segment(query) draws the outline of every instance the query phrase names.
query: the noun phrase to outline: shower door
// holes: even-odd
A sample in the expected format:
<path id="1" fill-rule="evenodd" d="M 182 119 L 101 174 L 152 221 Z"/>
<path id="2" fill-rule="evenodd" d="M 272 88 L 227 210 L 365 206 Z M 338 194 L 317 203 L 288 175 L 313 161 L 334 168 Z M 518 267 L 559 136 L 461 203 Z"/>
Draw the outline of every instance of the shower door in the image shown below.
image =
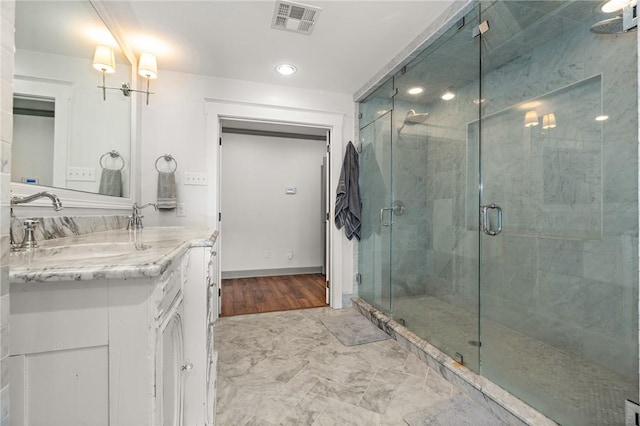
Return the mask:
<path id="1" fill-rule="evenodd" d="M 478 25 L 476 9 L 471 10 L 393 78 L 395 83 L 392 164 L 392 192 L 393 222 L 391 244 L 391 277 L 393 293 L 393 318 L 465 366 L 477 372 L 479 368 L 478 325 L 478 189 L 477 167 L 468 168 L 469 161 L 477 165 L 477 143 L 468 144 L 467 124 L 479 118 L 479 81 L 478 77 L 479 39 L 473 37 L 473 31 Z"/>
<path id="2" fill-rule="evenodd" d="M 482 98 L 486 99 L 479 122 L 471 122 L 467 130 L 470 141 L 480 140 L 479 174 L 481 178 L 480 294 L 481 374 L 561 424 L 599 425 L 624 423 L 624 399 L 638 400 L 638 143 L 636 35 L 603 36 L 590 33 L 589 26 L 606 16 L 600 12 L 599 2 L 520 2 L 481 2 L 481 21 L 488 20 L 490 30 L 482 35 Z"/>
<path id="3" fill-rule="evenodd" d="M 392 141 L 391 125 L 392 121 L 392 101 L 393 79 L 391 79 L 360 104 L 360 128 L 359 181 L 362 205 L 361 210 L 361 239 L 359 243 L 359 271 L 360 277 L 359 296 L 374 306 L 387 314 L 391 313 L 391 215 L 389 208 L 391 204 L 391 163 Z"/>

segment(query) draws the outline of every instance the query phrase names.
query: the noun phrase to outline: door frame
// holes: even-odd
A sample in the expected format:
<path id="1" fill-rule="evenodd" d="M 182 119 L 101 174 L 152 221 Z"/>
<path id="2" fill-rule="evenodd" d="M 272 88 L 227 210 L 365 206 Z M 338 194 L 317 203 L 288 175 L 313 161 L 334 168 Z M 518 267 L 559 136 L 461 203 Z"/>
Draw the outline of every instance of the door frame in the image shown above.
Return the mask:
<path id="1" fill-rule="evenodd" d="M 311 109 L 268 105 L 255 103 L 205 98 L 206 132 L 205 158 L 210 158 L 215 166 L 207 169 L 207 178 L 217 193 L 207 198 L 207 227 L 212 230 L 220 230 L 220 190 L 221 186 L 220 171 L 220 161 L 221 119 L 230 119 L 252 121 L 262 121 L 280 124 L 326 128 L 331 132 L 330 152 L 341 153 L 336 155 L 329 155 L 329 200 L 335 199 L 335 190 L 339 179 L 340 163 L 345 144 L 343 134 L 344 113 Z M 335 226 L 330 226 L 328 238 L 330 253 L 330 264 L 327 273 L 330 294 L 329 306 L 338 309 L 343 307 L 343 277 L 347 274 L 351 276 L 351 271 L 346 271 L 343 264 L 343 254 L 345 243 Z M 335 216 L 335 203 L 328 203 L 330 218 Z M 219 295 L 221 292 L 221 268 L 218 268 L 218 277 Z M 221 231 L 218 239 L 218 245 L 225 238 Z M 217 258 L 218 266 L 223 254 L 221 249 Z"/>

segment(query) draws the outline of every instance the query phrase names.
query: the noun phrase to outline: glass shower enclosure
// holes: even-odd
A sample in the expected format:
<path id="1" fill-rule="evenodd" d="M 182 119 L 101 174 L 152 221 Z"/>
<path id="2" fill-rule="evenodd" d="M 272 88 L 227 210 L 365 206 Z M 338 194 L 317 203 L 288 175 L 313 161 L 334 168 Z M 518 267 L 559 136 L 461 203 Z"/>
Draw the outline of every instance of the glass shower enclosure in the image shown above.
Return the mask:
<path id="1" fill-rule="evenodd" d="M 610 16 L 600 11 L 601 1 L 481 1 L 472 5 L 411 60 L 360 103 L 360 179 L 362 203 L 362 239 L 359 246 L 359 296 L 472 370 L 484 376 L 561 424 L 624 424 L 624 400 L 638 401 L 638 160 L 637 33 L 599 34 L 589 28 Z"/>

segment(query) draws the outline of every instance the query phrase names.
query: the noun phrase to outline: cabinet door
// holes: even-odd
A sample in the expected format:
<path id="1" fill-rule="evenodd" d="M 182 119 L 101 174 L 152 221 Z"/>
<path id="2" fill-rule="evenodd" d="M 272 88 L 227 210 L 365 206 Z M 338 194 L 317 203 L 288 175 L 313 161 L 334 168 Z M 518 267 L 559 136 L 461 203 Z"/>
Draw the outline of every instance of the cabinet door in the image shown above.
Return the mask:
<path id="1" fill-rule="evenodd" d="M 207 300 L 207 311 L 209 319 L 207 320 L 210 322 L 215 322 L 218 317 L 220 309 L 220 293 L 221 289 L 219 284 L 218 275 L 218 261 L 217 252 L 215 248 L 211 248 L 208 265 L 207 266 L 207 283 L 209 290 L 209 296 Z"/>
<path id="2" fill-rule="evenodd" d="M 9 364 L 11 384 L 10 389 L 10 424 L 15 425 L 108 425 L 108 351 L 106 346 L 90 348 L 79 348 L 66 351 L 57 351 L 13 356 L 9 357 Z"/>
<path id="3" fill-rule="evenodd" d="M 215 424 L 216 391 L 217 381 L 217 353 L 211 349 L 208 354 L 206 386 L 206 426 L 214 426 Z M 214 329 L 212 325 L 210 329 Z"/>
<path id="4" fill-rule="evenodd" d="M 183 348 L 182 317 L 177 309 L 160 330 L 156 370 L 156 392 L 157 408 L 159 417 L 158 424 L 165 426 L 181 426 L 183 422 L 183 379 L 182 374 L 184 361 Z M 181 301 L 179 307 L 183 307 Z"/>

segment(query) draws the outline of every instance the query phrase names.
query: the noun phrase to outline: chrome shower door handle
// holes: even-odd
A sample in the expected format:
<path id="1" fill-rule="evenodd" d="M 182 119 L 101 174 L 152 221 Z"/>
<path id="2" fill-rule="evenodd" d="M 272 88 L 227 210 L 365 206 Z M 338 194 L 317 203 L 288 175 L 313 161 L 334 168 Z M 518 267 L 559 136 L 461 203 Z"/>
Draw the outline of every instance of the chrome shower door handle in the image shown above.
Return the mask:
<path id="1" fill-rule="evenodd" d="M 503 226 L 503 214 L 502 210 L 500 206 L 493 203 L 489 205 L 481 206 L 481 210 L 482 222 L 481 226 L 484 233 L 491 236 L 495 236 L 501 233 Z M 498 218 L 497 229 L 494 230 L 490 227 L 489 216 L 489 210 L 497 210 L 497 220 Z"/>
<path id="2" fill-rule="evenodd" d="M 384 212 L 387 211 L 391 211 L 394 209 L 392 208 L 381 208 L 380 211 L 379 221 L 381 226 L 388 227 L 393 223 L 391 222 L 384 222 Z"/>

